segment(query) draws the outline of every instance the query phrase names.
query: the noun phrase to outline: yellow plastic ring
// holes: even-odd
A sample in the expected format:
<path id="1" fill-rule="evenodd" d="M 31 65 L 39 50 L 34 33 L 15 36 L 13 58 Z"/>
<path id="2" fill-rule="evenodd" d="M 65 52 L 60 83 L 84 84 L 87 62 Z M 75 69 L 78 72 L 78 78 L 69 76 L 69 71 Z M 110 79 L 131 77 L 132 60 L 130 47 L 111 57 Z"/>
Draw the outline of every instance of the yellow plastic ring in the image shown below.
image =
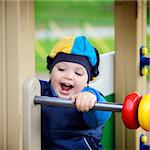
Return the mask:
<path id="1" fill-rule="evenodd" d="M 142 128 L 147 131 L 150 131 L 150 94 L 146 94 L 148 95 L 144 95 L 141 100 L 138 108 L 138 120 L 141 127 Z"/>
<path id="2" fill-rule="evenodd" d="M 145 75 L 143 76 L 148 75 L 148 70 L 146 66 L 145 65 L 142 69 L 142 75 Z"/>
<path id="3" fill-rule="evenodd" d="M 141 137 L 141 141 L 145 144 L 147 144 L 148 139 L 146 135 L 144 135 Z"/>
<path id="4" fill-rule="evenodd" d="M 143 55 L 147 55 L 148 51 L 147 47 L 143 47 L 142 49 L 142 53 Z"/>

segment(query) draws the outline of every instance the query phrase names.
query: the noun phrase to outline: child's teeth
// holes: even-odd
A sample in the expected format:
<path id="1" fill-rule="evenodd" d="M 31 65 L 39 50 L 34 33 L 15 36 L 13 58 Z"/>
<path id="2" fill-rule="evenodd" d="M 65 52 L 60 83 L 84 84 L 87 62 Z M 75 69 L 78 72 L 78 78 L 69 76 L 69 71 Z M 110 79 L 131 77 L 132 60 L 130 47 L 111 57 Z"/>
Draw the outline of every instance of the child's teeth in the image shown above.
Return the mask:
<path id="1" fill-rule="evenodd" d="M 66 84 L 64 85 L 69 86 L 71 85 L 66 83 Z"/>

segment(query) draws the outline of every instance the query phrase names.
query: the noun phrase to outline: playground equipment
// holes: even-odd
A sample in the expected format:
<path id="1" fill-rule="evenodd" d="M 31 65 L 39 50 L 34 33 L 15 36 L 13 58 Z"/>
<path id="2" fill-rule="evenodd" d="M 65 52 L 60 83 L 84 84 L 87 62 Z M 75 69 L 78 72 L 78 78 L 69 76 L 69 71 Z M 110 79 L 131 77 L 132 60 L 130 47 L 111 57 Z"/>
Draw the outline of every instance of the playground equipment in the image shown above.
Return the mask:
<path id="1" fill-rule="evenodd" d="M 140 49 L 140 75 L 143 76 L 148 74 L 148 71 L 147 66 L 150 66 L 150 57 L 146 56 L 148 52 L 148 49 L 144 46 L 143 45 Z"/>
<path id="2" fill-rule="evenodd" d="M 41 122 L 41 116 L 40 107 L 41 105 L 35 105 L 33 100 L 37 99 L 41 101 L 46 104 L 46 100 L 50 101 L 50 100 L 56 105 L 62 105 L 60 104 L 56 104 L 62 101 L 65 101 L 66 105 L 70 105 L 67 107 L 74 107 L 76 106 L 70 102 L 72 101 L 65 100 L 60 99 L 58 100 L 53 97 L 54 98 L 40 96 L 40 86 L 39 82 L 36 78 L 32 77 L 34 78 L 29 78 L 24 82 L 23 95 L 23 115 L 24 121 L 23 119 L 24 139 L 24 148 L 27 149 L 33 149 L 33 147 L 36 147 L 36 150 L 40 150 L 41 142 L 41 126 L 40 128 Z M 145 108 L 141 108 L 140 117 L 138 117 L 139 103 L 141 103 L 141 107 L 143 105 L 142 101 L 148 106 L 146 107 L 150 107 L 150 105 L 149 105 L 145 103 L 149 103 L 148 97 L 143 96 L 143 97 L 139 94 L 134 92 L 134 94 L 132 93 L 128 94 L 125 99 L 123 105 L 119 103 L 100 103 L 96 104 L 95 108 L 93 109 L 106 110 L 116 112 L 122 112 L 122 115 L 124 119 L 122 119 L 124 123 L 127 128 L 133 128 L 133 126 L 137 128 L 140 126 L 144 129 L 145 128 L 149 128 L 147 129 L 148 131 L 150 127 L 149 127 L 150 123 L 148 123 L 150 119 L 148 114 L 150 114 L 150 108 L 148 108 L 147 113 L 147 115 L 144 114 L 147 112 L 144 112 Z M 113 95 L 114 91 L 114 59 L 115 53 L 110 53 L 104 54 L 99 57 L 101 57 L 100 74 L 100 78 L 97 78 L 98 82 L 93 82 L 89 85 L 92 87 L 100 90 L 106 97 L 109 95 Z M 142 121 L 144 117 L 144 126 L 143 128 L 143 123 L 139 123 L 142 122 Z M 112 96 L 111 102 L 113 101 L 113 97 Z M 37 104 L 39 103 L 40 104 L 40 102 L 36 102 Z M 130 106 L 127 108 L 125 107 Z"/>
<path id="3" fill-rule="evenodd" d="M 147 144 L 148 139 L 146 135 L 142 134 L 140 137 L 140 144 L 139 142 L 140 146 L 140 150 L 149 150 L 150 149 L 150 145 Z"/>
<path id="4" fill-rule="evenodd" d="M 22 85 L 27 78 L 35 75 L 34 54 L 34 18 L 34 1 L 23 1 L 20 0 L 16 1 L 0 1 L 1 6 L 0 13 L 1 15 L 0 20 L 1 24 L 0 33 L 1 37 L 0 44 L 0 63 L 1 67 L 0 76 L 1 81 L 0 88 L 0 99 L 1 103 L 0 108 L 0 132 L 1 136 L 0 141 L 0 149 L 6 149 L 10 150 L 13 149 L 18 150 L 22 149 L 22 145 L 28 145 L 29 148 L 23 148 L 26 150 L 40 149 L 40 140 L 36 140 L 36 145 L 32 146 L 34 140 L 38 137 L 37 134 L 40 134 L 40 112 L 39 113 L 39 119 L 35 123 L 33 115 L 37 113 L 32 113 L 31 110 L 38 109 L 39 106 L 32 105 L 33 101 L 26 99 L 31 96 L 29 95 L 22 96 Z M 115 93 L 116 99 L 121 100 L 123 96 L 132 90 L 140 91 L 143 95 L 146 91 L 144 86 L 146 78 L 142 78 L 137 75 L 137 64 L 139 64 L 139 59 L 137 56 L 137 50 L 140 44 L 146 44 L 146 19 L 147 1 L 143 0 L 136 0 L 134 1 L 114 1 L 115 5 L 115 42 L 116 48 L 115 65 L 114 78 L 120 80 L 115 80 Z M 120 116 L 117 112 L 115 127 L 115 136 L 114 138 L 116 142 L 115 149 L 119 149 L 120 146 L 123 149 L 138 149 L 134 141 L 138 131 L 129 133 L 123 126 L 120 122 Z M 33 89 L 33 95 L 36 94 L 34 88 Z M 32 91 L 30 88 L 29 90 L 30 94 Z M 107 140 L 111 139 L 110 135 Z M 39 125 L 39 129 L 35 130 Z M 28 139 L 28 143 L 24 142 Z M 22 104 L 27 103 L 26 106 Z M 23 119 L 24 124 L 21 123 Z M 108 141 L 106 145 L 109 145 Z"/>
<path id="5" fill-rule="evenodd" d="M 150 131 L 150 94 L 145 95 L 142 97 L 139 93 L 135 92 L 129 94 L 125 97 L 124 102 L 123 104 L 109 103 L 96 103 L 94 108 L 92 109 L 101 110 L 118 112 L 122 112 L 122 118 L 125 126 L 130 129 L 136 129 L 139 127 L 140 127 L 147 131 Z M 71 100 L 44 96 L 35 96 L 34 99 L 34 104 L 44 104 L 54 106 L 72 107 L 76 107 L 75 106 L 71 101 Z"/>

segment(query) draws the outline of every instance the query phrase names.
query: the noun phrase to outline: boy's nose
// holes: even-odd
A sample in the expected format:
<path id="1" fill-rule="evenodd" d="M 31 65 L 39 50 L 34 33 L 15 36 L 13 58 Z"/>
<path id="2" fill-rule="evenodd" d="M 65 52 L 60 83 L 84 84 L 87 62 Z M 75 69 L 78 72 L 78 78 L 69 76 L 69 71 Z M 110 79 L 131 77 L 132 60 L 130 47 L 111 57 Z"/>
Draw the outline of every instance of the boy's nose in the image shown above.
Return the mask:
<path id="1" fill-rule="evenodd" d="M 68 72 L 65 76 L 65 78 L 69 80 L 73 80 L 74 78 L 74 74 L 72 72 Z"/>

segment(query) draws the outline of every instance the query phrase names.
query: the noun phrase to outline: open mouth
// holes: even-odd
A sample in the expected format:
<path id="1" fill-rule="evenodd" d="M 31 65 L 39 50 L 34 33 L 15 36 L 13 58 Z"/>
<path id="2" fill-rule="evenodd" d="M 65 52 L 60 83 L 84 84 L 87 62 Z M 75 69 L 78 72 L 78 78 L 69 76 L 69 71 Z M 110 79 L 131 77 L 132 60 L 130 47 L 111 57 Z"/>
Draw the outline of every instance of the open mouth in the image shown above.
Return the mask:
<path id="1" fill-rule="evenodd" d="M 61 83 L 60 86 L 61 84 L 61 89 L 64 91 L 68 91 L 72 89 L 73 87 L 73 85 L 66 83 Z"/>

